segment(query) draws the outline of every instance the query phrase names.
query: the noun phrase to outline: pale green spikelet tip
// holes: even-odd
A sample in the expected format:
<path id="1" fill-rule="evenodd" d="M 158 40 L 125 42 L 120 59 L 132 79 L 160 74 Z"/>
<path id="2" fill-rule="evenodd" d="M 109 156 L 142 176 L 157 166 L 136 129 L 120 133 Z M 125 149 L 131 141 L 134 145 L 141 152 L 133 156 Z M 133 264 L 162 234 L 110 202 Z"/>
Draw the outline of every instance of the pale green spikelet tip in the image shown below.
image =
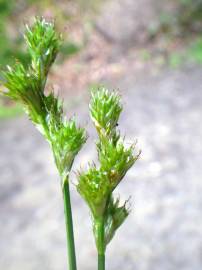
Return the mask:
<path id="1" fill-rule="evenodd" d="M 93 121 L 98 132 L 102 130 L 108 135 L 116 128 L 120 114 L 122 110 L 122 106 L 120 100 L 120 96 L 114 91 L 110 91 L 104 87 L 101 87 L 96 90 L 95 89 L 91 91 L 91 101 L 89 106 L 90 110 L 90 115 Z"/>

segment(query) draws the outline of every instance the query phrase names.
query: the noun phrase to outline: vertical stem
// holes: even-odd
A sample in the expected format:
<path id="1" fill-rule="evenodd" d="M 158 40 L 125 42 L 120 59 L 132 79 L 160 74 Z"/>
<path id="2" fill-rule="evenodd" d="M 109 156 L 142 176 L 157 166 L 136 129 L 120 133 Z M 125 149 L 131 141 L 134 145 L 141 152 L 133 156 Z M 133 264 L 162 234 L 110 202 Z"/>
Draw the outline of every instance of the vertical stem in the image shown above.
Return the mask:
<path id="1" fill-rule="evenodd" d="M 98 233 L 97 237 L 98 243 L 97 241 L 98 255 L 98 270 L 105 270 L 105 251 L 104 234 L 104 216 L 103 218 L 97 221 L 97 229 L 98 227 L 97 233 Z"/>
<path id="2" fill-rule="evenodd" d="M 77 269 L 76 264 L 75 245 L 74 242 L 73 223 L 72 218 L 71 203 L 70 199 L 69 184 L 67 176 L 63 181 L 63 192 L 64 206 L 64 210 L 66 226 L 67 244 L 68 254 L 68 258 L 69 270 L 75 270 Z"/>
<path id="3" fill-rule="evenodd" d="M 98 254 L 98 270 L 105 270 L 105 254 L 101 255 L 102 254 Z"/>

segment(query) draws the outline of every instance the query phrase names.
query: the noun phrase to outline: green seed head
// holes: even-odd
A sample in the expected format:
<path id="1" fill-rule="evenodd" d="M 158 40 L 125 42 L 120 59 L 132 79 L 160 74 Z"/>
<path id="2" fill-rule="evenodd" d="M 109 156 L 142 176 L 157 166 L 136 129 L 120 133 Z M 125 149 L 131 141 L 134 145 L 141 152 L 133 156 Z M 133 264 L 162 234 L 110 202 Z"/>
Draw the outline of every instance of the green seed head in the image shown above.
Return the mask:
<path id="1" fill-rule="evenodd" d="M 77 189 L 80 194 L 83 198 L 88 204 L 91 210 L 94 217 L 98 217 L 102 216 L 105 210 L 108 197 L 110 193 L 110 184 L 109 180 L 107 176 L 103 171 L 97 170 L 95 166 L 93 164 L 88 171 L 89 172 L 79 172 L 78 177 L 79 181 L 77 187 Z"/>
<path id="2" fill-rule="evenodd" d="M 115 199 L 112 197 L 111 197 L 109 202 L 108 207 L 106 211 L 105 228 L 105 247 L 111 241 L 117 230 L 123 223 L 125 221 L 129 214 L 129 210 L 127 207 L 127 201 L 122 205 L 120 205 L 120 203 L 119 198 Z"/>
<path id="3" fill-rule="evenodd" d="M 54 124 L 50 124 L 51 134 L 50 132 L 51 138 L 51 142 L 56 164 L 59 171 L 61 175 L 65 176 L 68 175 L 75 157 L 80 150 L 83 145 L 86 141 L 86 134 L 84 129 L 76 126 L 75 120 L 73 119 L 72 119 L 68 121 L 64 120 L 56 127 L 55 128 Z"/>
<path id="4" fill-rule="evenodd" d="M 42 79 L 42 80 L 47 76 L 48 72 L 58 53 L 61 45 L 61 36 L 56 32 L 55 25 L 53 22 L 48 22 L 43 18 L 36 18 L 34 25 L 31 27 L 27 25 L 26 24 L 26 29 L 25 38 L 32 61 L 32 67 L 38 74 Z"/>
<path id="5" fill-rule="evenodd" d="M 4 94 L 9 97 L 17 101 L 22 102 L 25 109 L 31 119 L 35 124 L 40 125 L 38 124 L 44 125 L 45 119 L 48 115 L 49 111 L 50 98 L 44 95 L 44 89 L 47 78 L 48 72 L 51 66 L 55 59 L 59 49 L 61 41 L 60 36 L 56 33 L 54 23 L 47 22 L 42 18 L 36 18 L 34 25 L 32 27 L 26 26 L 26 30 L 25 39 L 26 39 L 31 59 L 31 63 L 26 67 L 17 61 L 13 68 L 8 66 L 6 71 L 2 72 L 3 77 L 2 81 L 3 85 L 8 89 Z"/>
<path id="6" fill-rule="evenodd" d="M 116 187 L 123 178 L 128 170 L 130 169 L 137 159 L 139 155 L 134 154 L 134 147 L 133 145 L 128 148 L 124 147 L 124 143 L 120 138 L 116 143 L 116 144 L 111 140 L 102 140 L 102 142 L 96 146 L 98 146 L 98 153 L 100 164 L 100 170 L 101 170 L 107 173 L 110 180 L 112 186 L 112 190 Z"/>
<path id="7" fill-rule="evenodd" d="M 99 135 L 101 136 L 102 134 L 108 136 L 113 135 L 115 129 L 118 122 L 119 117 L 122 110 L 122 106 L 120 102 L 120 98 L 116 92 L 111 92 L 106 89 L 107 88 L 101 87 L 103 88 L 100 88 L 96 91 L 92 91 L 91 96 L 91 101 L 89 106 L 90 110 L 90 115 Z"/>
<path id="8" fill-rule="evenodd" d="M 86 172 L 79 173 L 77 189 L 78 191 L 88 204 L 93 214 L 93 227 L 95 239 L 98 251 L 100 250 L 99 232 L 101 219 L 104 223 L 104 249 L 107 245 L 113 237 L 116 231 L 121 225 L 129 214 L 126 203 L 120 207 L 119 199 L 115 200 L 113 198 L 113 192 L 114 190 L 138 158 L 140 154 L 135 154 L 135 144 L 128 147 L 124 146 L 124 141 L 117 130 L 118 121 L 122 108 L 119 95 L 115 92 L 111 92 L 103 87 L 92 92 L 90 106 L 90 115 L 98 133 L 99 139 L 97 143 L 98 158 L 100 163 L 99 169 L 93 166 Z"/>
<path id="9" fill-rule="evenodd" d="M 49 70 L 55 60 L 61 44 L 61 37 L 56 32 L 54 23 L 45 21 L 43 18 L 36 18 L 35 22 L 33 26 L 26 26 L 25 40 L 27 41 L 28 49 L 31 59 L 31 63 L 26 67 L 17 62 L 13 67 L 8 67 L 6 71 L 3 74 L 3 84 L 7 89 L 4 94 L 13 99 L 22 103 L 23 107 L 31 120 L 45 137 L 51 145 L 54 155 L 56 164 L 59 171 L 62 176 L 66 176 L 71 168 L 74 158 L 86 140 L 86 135 L 84 129 L 77 127 L 74 119 L 67 121 L 63 114 L 63 103 L 52 93 L 45 95 L 44 90 Z"/>

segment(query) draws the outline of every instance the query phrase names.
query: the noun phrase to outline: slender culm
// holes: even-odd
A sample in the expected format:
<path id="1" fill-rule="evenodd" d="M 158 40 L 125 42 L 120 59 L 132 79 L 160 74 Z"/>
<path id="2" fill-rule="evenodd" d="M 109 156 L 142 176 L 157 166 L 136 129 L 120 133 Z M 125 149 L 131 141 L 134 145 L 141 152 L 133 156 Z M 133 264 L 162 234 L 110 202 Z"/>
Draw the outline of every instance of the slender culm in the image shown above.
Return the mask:
<path id="1" fill-rule="evenodd" d="M 97 222 L 97 229 L 98 237 L 97 235 L 98 241 L 97 239 L 98 243 L 98 270 L 105 270 L 105 242 L 104 237 L 105 239 L 104 228 L 104 218 L 100 218 Z"/>
<path id="2" fill-rule="evenodd" d="M 68 261 L 68 270 L 76 270 L 76 262 L 71 205 L 69 187 L 69 175 L 74 159 L 86 140 L 86 135 L 83 128 L 77 127 L 75 119 L 67 120 L 64 116 L 62 102 L 52 92 L 46 96 L 44 92 L 49 71 L 56 58 L 61 45 L 61 36 L 56 32 L 54 23 L 48 22 L 42 18 L 36 18 L 35 23 L 31 27 L 26 25 L 25 40 L 27 44 L 31 60 L 27 68 L 22 63 L 18 62 L 12 67 L 8 66 L 6 71 L 2 72 L 2 83 L 7 90 L 3 94 L 20 103 L 31 120 L 37 128 L 44 136 L 49 143 L 53 153 L 55 161 L 61 180 L 61 185 L 63 194 L 66 226 L 67 233 Z"/>
<path id="3" fill-rule="evenodd" d="M 66 227 L 67 241 L 68 259 L 69 270 L 75 270 L 77 269 L 76 265 L 76 261 L 75 246 L 74 242 L 73 223 L 72 217 L 71 202 L 70 198 L 69 183 L 67 178 L 64 182 L 63 191 L 64 207 L 65 219 Z"/>
<path id="4" fill-rule="evenodd" d="M 103 87 L 101 87 L 91 92 L 90 115 L 98 134 L 97 151 L 100 165 L 96 166 L 94 162 L 89 167 L 88 172 L 80 171 L 78 174 L 78 180 L 77 189 L 80 194 L 88 204 L 92 213 L 93 230 L 98 254 L 98 270 L 105 270 L 105 253 L 107 245 L 110 242 L 119 226 L 124 222 L 129 213 L 126 202 L 122 205 L 120 205 L 119 200 L 114 198 L 113 192 L 124 177 L 129 169 L 131 168 L 138 158 L 140 153 L 134 154 L 135 143 L 128 147 L 125 146 L 124 141 L 117 130 L 118 121 L 122 108 L 119 95 L 114 91 L 110 91 Z"/>

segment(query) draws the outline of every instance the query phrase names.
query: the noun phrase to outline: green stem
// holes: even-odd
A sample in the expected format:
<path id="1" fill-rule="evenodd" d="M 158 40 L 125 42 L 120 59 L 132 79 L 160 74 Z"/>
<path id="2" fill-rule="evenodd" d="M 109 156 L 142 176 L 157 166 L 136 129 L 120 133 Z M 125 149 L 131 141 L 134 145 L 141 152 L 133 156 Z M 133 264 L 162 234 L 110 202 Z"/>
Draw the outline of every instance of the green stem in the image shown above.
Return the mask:
<path id="1" fill-rule="evenodd" d="M 98 254 L 98 270 L 105 270 L 105 254 Z"/>
<path id="2" fill-rule="evenodd" d="M 71 205 L 69 187 L 69 182 L 67 177 L 66 177 L 63 182 L 63 191 L 64 205 L 64 209 L 66 226 L 67 244 L 68 254 L 68 258 L 69 270 L 77 270 L 76 263 L 75 247 L 74 240 L 73 225 L 72 216 Z"/>
<path id="3" fill-rule="evenodd" d="M 97 233 L 98 233 L 97 237 L 98 243 L 97 241 L 98 249 L 98 270 L 105 270 L 105 251 L 104 234 L 104 218 L 103 218 L 98 221 L 97 222 L 97 230 L 98 228 Z"/>

